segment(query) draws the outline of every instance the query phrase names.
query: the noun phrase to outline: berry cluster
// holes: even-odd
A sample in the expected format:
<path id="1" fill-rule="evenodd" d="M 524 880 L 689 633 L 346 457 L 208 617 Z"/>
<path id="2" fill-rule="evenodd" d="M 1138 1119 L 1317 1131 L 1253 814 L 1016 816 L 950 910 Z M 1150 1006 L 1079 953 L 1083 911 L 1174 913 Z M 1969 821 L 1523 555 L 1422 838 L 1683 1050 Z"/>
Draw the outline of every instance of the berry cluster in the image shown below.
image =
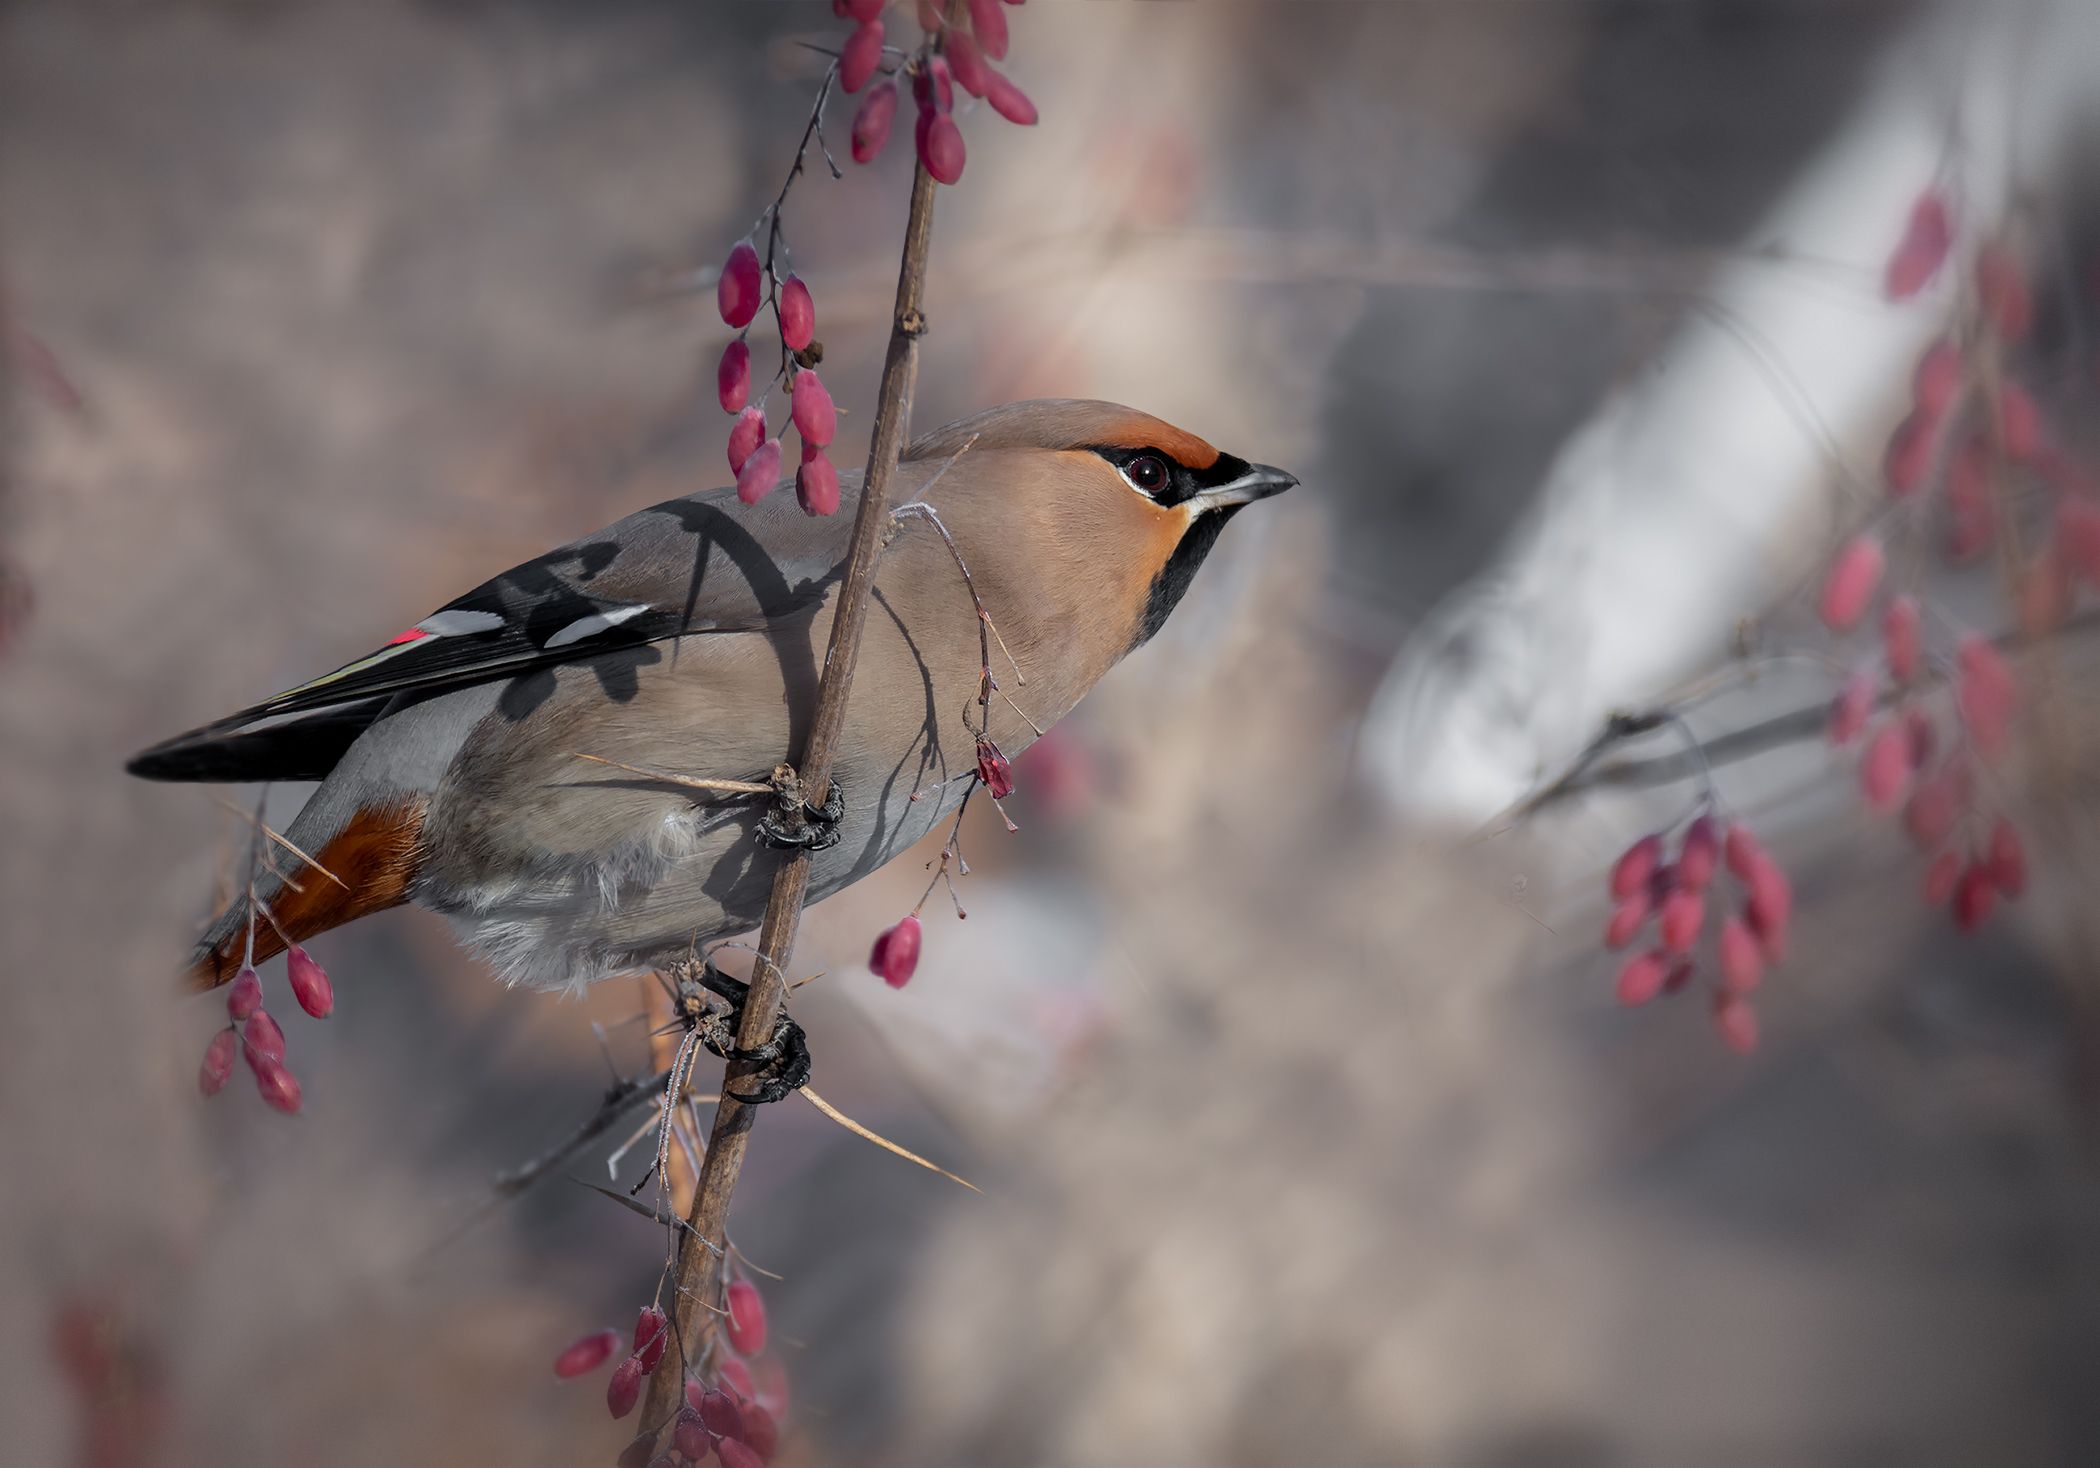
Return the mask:
<path id="1" fill-rule="evenodd" d="M 1655 944 L 1629 958 L 1619 971 L 1615 990 L 1621 1003 L 1635 1006 L 1688 987 L 1694 974 L 1696 956 L 1713 914 L 1723 914 L 1715 929 L 1713 946 L 1718 978 L 1712 997 L 1713 1020 L 1726 1044 L 1745 1054 L 1758 1044 L 1758 1022 L 1750 1000 L 1768 966 L 1785 961 L 1793 894 L 1785 873 L 1745 824 L 1723 825 L 1704 812 L 1688 822 L 1673 861 L 1667 860 L 1666 832 L 1644 835 L 1619 855 L 1607 882 L 1614 907 L 1604 936 L 1608 949 L 1626 949 L 1653 923 Z M 1740 911 L 1731 911 L 1713 884 L 1723 865 L 1744 894 Z"/>
<path id="2" fill-rule="evenodd" d="M 828 452 L 838 426 L 833 399 L 815 369 L 822 358 L 812 293 L 802 278 L 785 270 L 784 190 L 748 236 L 734 246 L 717 277 L 717 302 L 722 321 L 739 334 L 723 350 L 717 369 L 718 402 L 735 420 L 728 441 L 728 459 L 740 500 L 754 505 L 780 484 L 786 463 L 781 438 L 771 428 L 765 402 L 772 386 L 788 381 L 791 423 L 800 440 L 800 461 L 794 478 L 798 502 L 810 516 L 835 514 L 841 501 L 838 471 Z M 958 182 L 966 151 L 953 112 L 955 85 L 1016 123 L 1034 124 L 1037 110 L 1019 88 L 992 68 L 987 58 L 1004 59 L 1010 42 L 1001 0 L 971 0 L 964 21 L 950 26 L 936 3 L 921 4 L 922 43 L 912 56 L 887 46 L 883 0 L 834 0 L 834 14 L 855 24 L 834 68 L 839 87 L 848 94 L 859 92 L 880 74 L 883 79 L 864 98 L 852 123 L 851 148 L 855 161 L 866 164 L 881 152 L 898 106 L 898 78 L 908 76 L 919 108 L 917 151 L 929 174 L 944 185 Z M 767 305 L 771 307 L 781 351 L 780 366 L 754 402 L 749 328 Z M 809 131 L 821 129 L 822 98 Z M 789 184 L 803 166 L 799 153 Z M 756 241 L 764 230 L 764 257 Z"/>
<path id="3" fill-rule="evenodd" d="M 207 1098 L 222 1089 L 232 1074 L 237 1051 L 250 1067 L 264 1102 L 284 1114 L 296 1114 L 302 1106 L 301 1087 L 287 1065 L 285 1037 L 279 1024 L 263 1007 L 263 988 L 255 968 L 245 965 L 227 988 L 226 1005 L 229 1021 L 209 1042 L 199 1071 L 199 1089 Z M 333 1012 L 333 987 L 324 970 L 302 947 L 293 944 L 287 955 L 287 975 L 297 1003 L 311 1017 L 327 1018 Z"/>
<path id="4" fill-rule="evenodd" d="M 1881 280 L 1890 302 L 1910 301 L 1951 277 L 1952 326 L 1924 350 L 1910 378 L 1908 411 L 1888 440 L 1881 467 L 1888 500 L 1831 556 L 1816 601 L 1816 614 L 1849 665 L 1832 697 L 1825 731 L 1833 748 L 1855 752 L 1859 794 L 1868 811 L 1895 816 L 1925 862 L 1923 896 L 1968 932 L 2027 889 L 2029 859 L 2004 805 L 2001 772 L 2030 699 L 2001 646 L 2061 630 L 2084 593 L 2100 592 L 2100 480 L 2073 454 L 2080 437 L 2050 417 L 2048 392 L 2081 375 L 2049 367 L 2029 262 L 2010 233 L 1977 240 L 1966 253 L 1957 209 L 1946 193 L 1932 188 L 1916 201 Z M 1653 916 L 1661 943 L 1624 965 L 1619 997 L 1634 1004 L 1689 981 L 1689 949 L 1704 924 L 1703 827 L 1696 822 L 1674 867 L 1663 865 L 1659 837 L 1637 842 L 1614 869 L 1608 944 L 1623 947 Z M 1722 984 L 1716 1012 L 1724 1033 L 1743 1049 L 1755 1040 L 1754 1020 L 1740 1000 L 1784 947 L 1785 878 L 1738 825 L 1726 834 L 1728 866 L 1750 890 L 1750 903 L 1716 937 Z M 1964 625 L 1923 595 L 1935 562 L 1958 570 L 1992 554 L 2011 630 L 1993 638 Z M 1871 653 L 1848 645 L 1870 639 Z"/>
<path id="5" fill-rule="evenodd" d="M 755 1468 L 770 1461 L 777 1449 L 787 1394 L 785 1374 L 776 1358 L 763 1356 L 768 1333 L 764 1302 L 756 1286 L 746 1279 L 736 1279 L 725 1289 L 725 1338 L 734 1353 L 719 1361 L 713 1385 L 689 1378 L 684 1387 L 685 1401 L 670 1424 L 670 1446 L 658 1452 L 659 1431 L 645 1429 L 618 1459 L 624 1468 L 681 1468 L 706 1462 L 711 1453 L 723 1468 Z M 607 1408 L 615 1420 L 629 1416 L 639 1402 L 647 1376 L 656 1369 L 670 1341 L 669 1320 L 654 1304 L 642 1308 L 630 1339 L 630 1352 L 615 1369 L 607 1388 Z M 600 1367 L 618 1351 L 621 1334 L 608 1328 L 580 1338 L 555 1358 L 554 1373 L 564 1379 L 585 1375 Z M 766 1383 L 761 1387 L 746 1358 L 755 1358 Z"/>
<path id="6" fill-rule="evenodd" d="M 829 393 L 813 367 L 823 354 L 815 336 L 814 300 L 806 284 L 794 274 L 780 275 L 775 264 L 785 253 L 777 204 L 771 212 L 768 258 L 763 262 L 749 237 L 733 248 L 717 279 L 717 301 L 722 320 L 740 333 L 724 350 L 717 369 L 718 399 L 723 410 L 737 416 L 728 441 L 728 456 L 740 500 L 753 505 L 779 484 L 784 463 L 781 439 L 771 435 L 763 399 L 751 403 L 751 357 L 747 331 L 764 305 L 771 304 L 781 350 L 781 373 L 790 379 L 790 419 L 802 443 L 796 485 L 798 502 L 809 515 L 833 515 L 839 506 L 839 478 L 827 451 L 836 434 L 837 413 Z"/>
<path id="7" fill-rule="evenodd" d="M 2025 890 L 2027 861 L 2018 833 L 2005 813 L 1983 798 L 1981 774 L 2008 754 L 2023 701 L 2018 676 L 1992 639 L 1952 626 L 1937 650 L 1928 636 L 1928 608 L 1909 592 L 1885 592 L 1893 548 L 1915 584 L 1932 547 L 1957 567 L 1995 550 L 2004 569 L 2019 632 L 2032 638 L 2060 629 L 2082 590 L 2100 590 L 2100 513 L 2092 478 L 2072 459 L 2023 373 L 2041 380 L 2031 361 L 2038 308 L 2027 265 L 2008 238 L 1981 240 L 1969 260 L 1955 326 L 1925 349 L 1912 375 L 1909 412 L 1891 435 L 1882 465 L 1891 503 L 1882 516 L 1887 534 L 1871 529 L 1845 542 L 1829 566 L 1818 607 L 1824 625 L 1840 638 L 1854 633 L 1880 605 L 1878 658 L 1850 673 L 1834 699 L 1828 731 L 1833 745 L 1860 745 L 1858 775 L 1864 803 L 1875 812 L 1901 811 L 1903 830 L 1928 861 L 1923 890 L 1929 904 L 1949 907 L 1961 930 L 1979 927 L 2000 898 L 2015 899 Z M 1947 270 L 1962 240 L 1948 196 L 1931 189 L 1917 200 L 1883 279 L 1892 302 L 1915 298 Z M 1934 690 L 1952 683 L 1951 707 Z"/>
<path id="8" fill-rule="evenodd" d="M 1023 91 L 990 64 L 1007 56 L 1010 38 L 1001 0 L 970 0 L 958 24 L 949 24 L 940 0 L 919 0 L 917 16 L 924 39 L 917 54 L 884 72 L 884 79 L 864 98 L 851 127 L 852 156 L 857 163 L 870 163 L 886 144 L 899 101 L 898 76 L 908 73 L 918 113 L 915 135 L 917 154 L 930 176 L 944 185 L 957 184 L 965 167 L 966 147 L 953 115 L 955 86 L 986 103 L 1003 118 L 1022 126 L 1035 124 L 1039 113 Z M 840 55 L 839 83 L 849 95 L 869 84 L 892 52 L 885 47 L 884 0 L 833 0 L 834 14 L 857 23 Z"/>

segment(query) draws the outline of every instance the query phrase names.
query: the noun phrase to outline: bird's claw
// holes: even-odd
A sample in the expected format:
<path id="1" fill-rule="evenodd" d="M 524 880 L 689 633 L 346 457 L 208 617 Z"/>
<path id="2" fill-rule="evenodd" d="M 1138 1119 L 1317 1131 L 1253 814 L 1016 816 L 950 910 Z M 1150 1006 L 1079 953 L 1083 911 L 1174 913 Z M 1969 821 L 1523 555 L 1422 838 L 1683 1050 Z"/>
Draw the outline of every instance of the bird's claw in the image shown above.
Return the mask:
<path id="1" fill-rule="evenodd" d="M 757 838 L 767 846 L 778 849 L 814 852 L 827 849 L 840 841 L 845 812 L 841 788 L 835 780 L 830 782 L 825 801 L 820 807 L 804 801 L 801 805 L 798 820 L 791 821 L 790 813 L 774 808 L 761 817 L 757 826 Z"/>
<path id="2" fill-rule="evenodd" d="M 709 1006 L 693 1020 L 702 1047 L 726 1061 L 759 1067 L 743 1079 L 754 1083 L 751 1091 L 728 1091 L 745 1106 L 774 1103 L 806 1084 L 813 1070 L 811 1057 L 804 1029 L 784 1012 L 778 1015 L 770 1039 L 749 1049 L 738 1045 L 737 1036 L 750 985 L 720 972 L 708 963 L 697 974 L 697 982 L 727 1003 L 727 1011 Z"/>
<path id="3" fill-rule="evenodd" d="M 784 1012 L 777 1017 L 772 1037 L 767 1043 L 748 1049 L 737 1049 L 727 1058 L 761 1067 L 743 1078 L 753 1084 L 749 1091 L 727 1091 L 746 1106 L 775 1103 L 805 1085 L 812 1074 L 812 1061 L 803 1028 Z"/>

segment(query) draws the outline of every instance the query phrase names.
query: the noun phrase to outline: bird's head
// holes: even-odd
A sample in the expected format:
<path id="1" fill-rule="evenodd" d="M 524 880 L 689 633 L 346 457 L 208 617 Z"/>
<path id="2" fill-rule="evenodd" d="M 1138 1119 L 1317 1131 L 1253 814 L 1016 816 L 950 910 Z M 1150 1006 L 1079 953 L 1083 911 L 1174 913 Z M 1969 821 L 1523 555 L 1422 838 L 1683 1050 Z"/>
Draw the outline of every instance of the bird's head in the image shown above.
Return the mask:
<path id="1" fill-rule="evenodd" d="M 1225 524 L 1242 506 L 1287 490 L 1299 482 L 1287 472 L 1225 454 L 1201 438 L 1147 414 L 1106 401 L 1055 399 L 1011 403 L 943 427 L 911 444 L 904 458 L 933 465 L 951 459 L 976 460 L 971 478 L 996 484 L 1011 513 L 1024 518 L 1038 548 L 1054 550 L 1057 563 L 1082 566 L 1104 594 L 1119 592 L 1132 611 L 1132 648 L 1151 638 L 1180 600 Z"/>

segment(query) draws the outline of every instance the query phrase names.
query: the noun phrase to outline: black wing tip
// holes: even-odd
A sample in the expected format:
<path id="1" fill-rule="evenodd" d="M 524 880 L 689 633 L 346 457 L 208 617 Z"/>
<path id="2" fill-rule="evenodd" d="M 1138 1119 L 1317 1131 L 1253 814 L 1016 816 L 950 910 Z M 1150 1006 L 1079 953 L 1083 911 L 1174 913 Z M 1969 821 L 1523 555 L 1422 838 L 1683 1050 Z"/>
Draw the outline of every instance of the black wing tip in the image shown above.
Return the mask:
<path id="1" fill-rule="evenodd" d="M 211 745 L 192 743 L 185 737 L 153 746 L 131 757 L 124 766 L 126 773 L 140 779 L 169 782 L 186 782 L 224 780 L 224 776 L 215 774 L 211 767 L 223 761 L 214 758 L 215 752 Z"/>
<path id="2" fill-rule="evenodd" d="M 373 720 L 382 701 L 374 700 L 320 712 L 295 722 L 259 730 L 240 727 L 258 711 L 170 738 L 133 756 L 124 767 L 135 778 L 165 782 L 240 784 L 273 781 L 322 781 Z"/>

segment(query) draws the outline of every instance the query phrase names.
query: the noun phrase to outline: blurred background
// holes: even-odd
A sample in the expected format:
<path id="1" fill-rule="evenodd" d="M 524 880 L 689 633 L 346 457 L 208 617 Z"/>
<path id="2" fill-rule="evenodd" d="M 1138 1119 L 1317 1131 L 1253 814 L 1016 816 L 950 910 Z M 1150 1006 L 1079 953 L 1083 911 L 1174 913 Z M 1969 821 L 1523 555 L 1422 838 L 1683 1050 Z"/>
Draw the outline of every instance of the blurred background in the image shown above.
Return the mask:
<path id="1" fill-rule="evenodd" d="M 932 906 L 920 975 L 893 994 L 862 967 L 868 940 L 919 895 L 918 854 L 811 912 L 796 958 L 821 1091 L 850 1114 L 983 1186 L 979 1197 L 866 1145 L 793 1098 L 762 1116 L 732 1226 L 765 1283 L 794 1398 L 781 1462 L 821 1464 L 2044 1465 L 2100 1462 L 2100 1211 L 2092 666 L 2066 637 L 2027 745 L 1994 794 L 2029 830 L 2034 890 L 1977 935 L 1917 901 L 1922 865 L 1813 736 L 1717 769 L 1722 795 L 1781 851 L 1801 896 L 1793 959 L 1765 984 L 1757 1052 L 1724 1049 L 1697 994 L 1628 1012 L 1613 1004 L 1601 872 L 1633 836 L 1687 813 L 1693 786 L 1591 793 L 1516 824 L 1499 817 L 1621 709 L 1729 663 L 1752 616 L 1764 650 L 1817 649 L 1696 710 L 1704 738 L 1828 696 L 1832 655 L 1801 594 L 1846 527 L 1868 512 L 1917 351 L 1966 306 L 1958 278 L 1899 308 L 1881 300 L 1881 266 L 1928 183 L 1951 191 L 1964 234 L 2015 231 L 2042 300 L 2030 367 L 2069 449 L 2091 447 L 2100 25 L 2083 3 L 1041 0 L 1013 12 L 1011 72 L 1043 110 L 1035 130 L 967 114 L 968 173 L 939 199 L 917 427 L 1031 395 L 1113 397 L 1301 475 L 1304 488 L 1236 524 L 1168 627 L 1020 765 L 1016 836 L 972 822 L 966 923 Z M 778 188 L 837 25 L 822 3 L 463 0 L 17 0 L 0 8 L 0 1142 L 0 1457 L 24 1464 L 593 1464 L 619 1449 L 597 1378 L 556 1384 L 554 1353 L 649 1298 L 663 1257 L 659 1231 L 561 1175 L 488 1212 L 489 1183 L 588 1116 L 612 1075 L 645 1068 L 638 985 L 612 980 L 581 1001 L 502 990 L 429 914 L 401 909 L 319 940 L 338 1015 L 289 1025 L 305 1114 L 267 1113 L 242 1078 L 205 1106 L 193 1074 L 220 1003 L 176 995 L 172 975 L 244 843 L 213 791 L 127 781 L 132 751 L 350 659 L 487 575 L 641 506 L 724 478 L 713 295 L 665 288 L 716 262 Z M 841 463 L 863 454 L 908 188 L 903 131 L 877 165 L 799 185 L 788 218 L 843 410 Z M 2012 620 L 1993 564 L 1924 582 L 1937 603 L 1990 632 Z M 602 1150 L 564 1171 L 606 1182 Z"/>

